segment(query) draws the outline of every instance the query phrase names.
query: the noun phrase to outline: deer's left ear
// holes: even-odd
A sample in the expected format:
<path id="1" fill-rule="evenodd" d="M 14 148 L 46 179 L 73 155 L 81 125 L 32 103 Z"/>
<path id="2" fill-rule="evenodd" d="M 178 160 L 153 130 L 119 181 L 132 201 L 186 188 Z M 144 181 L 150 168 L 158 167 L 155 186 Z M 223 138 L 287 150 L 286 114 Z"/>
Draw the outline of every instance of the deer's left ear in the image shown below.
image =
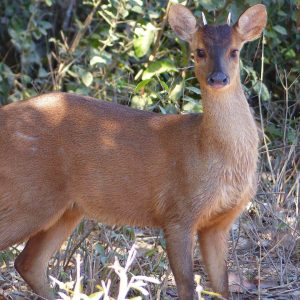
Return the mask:
<path id="1" fill-rule="evenodd" d="M 261 34 L 266 25 L 267 21 L 267 13 L 266 8 L 263 4 L 258 4 L 251 7 L 244 12 L 239 18 L 237 22 L 234 26 L 235 29 L 238 33 L 241 39 L 246 42 L 254 40 L 258 38 Z"/>

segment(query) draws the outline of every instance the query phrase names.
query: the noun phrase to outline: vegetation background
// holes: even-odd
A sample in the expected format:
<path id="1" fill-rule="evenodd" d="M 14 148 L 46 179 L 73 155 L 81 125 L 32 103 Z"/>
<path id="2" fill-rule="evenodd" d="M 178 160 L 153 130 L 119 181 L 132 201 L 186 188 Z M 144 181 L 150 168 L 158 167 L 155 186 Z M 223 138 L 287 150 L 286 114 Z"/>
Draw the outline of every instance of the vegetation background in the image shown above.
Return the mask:
<path id="1" fill-rule="evenodd" d="M 201 93 L 193 73 L 193 62 L 187 44 L 176 38 L 165 20 L 170 1 L 122 0 L 101 1 L 95 0 L 38 0 L 1 0 L 0 5 L 0 105 L 22 100 L 38 94 L 56 90 L 77 93 L 97 98 L 163 114 L 202 112 Z M 299 82 L 300 66 L 300 27 L 299 0 L 264 0 L 268 13 L 268 25 L 261 39 L 245 46 L 242 53 L 241 74 L 245 92 L 261 128 L 264 132 L 260 149 L 261 157 L 259 168 L 259 188 L 257 196 L 231 231 L 231 249 L 229 258 L 231 290 L 237 299 L 300 299 L 300 220 L 299 215 L 300 197 L 300 86 Z M 83 261 L 79 268 L 83 279 L 75 289 L 87 295 L 98 292 L 89 299 L 98 299 L 104 292 L 115 298 L 119 288 L 119 278 L 109 267 L 117 256 L 123 267 L 128 257 L 128 252 L 134 243 L 138 257 L 132 261 L 131 269 L 124 272 L 126 279 L 133 278 L 140 283 L 132 286 L 141 292 L 130 291 L 128 297 L 148 293 L 147 299 L 171 299 L 176 297 L 176 291 L 164 249 L 164 241 L 159 231 L 126 227 L 113 229 L 85 220 L 50 263 L 50 275 L 63 282 L 74 280 L 76 271 L 74 253 L 80 254 Z M 239 1 L 223 0 L 196 0 L 183 2 L 198 16 L 203 11 L 210 24 L 224 22 L 230 10 L 234 23 L 244 9 L 261 1 L 251 0 Z M 14 258 L 21 249 L 21 245 L 0 253 L 0 294 L 10 299 L 34 298 L 22 280 L 12 267 Z M 202 275 L 200 283 L 207 290 L 206 276 L 201 266 L 200 254 L 196 249 L 195 258 L 195 271 Z M 137 273 L 154 277 L 162 281 L 161 285 L 152 284 L 141 291 L 143 278 L 136 277 Z M 70 283 L 61 287 L 67 295 L 66 289 L 74 289 Z M 116 264 L 115 270 L 121 270 Z"/>

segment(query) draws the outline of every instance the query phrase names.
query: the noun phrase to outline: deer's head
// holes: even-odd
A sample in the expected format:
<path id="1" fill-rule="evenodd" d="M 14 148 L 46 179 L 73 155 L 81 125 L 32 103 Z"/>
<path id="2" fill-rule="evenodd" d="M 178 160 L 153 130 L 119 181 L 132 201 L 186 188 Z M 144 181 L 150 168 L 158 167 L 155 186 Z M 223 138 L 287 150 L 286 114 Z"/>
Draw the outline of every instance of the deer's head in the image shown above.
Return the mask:
<path id="1" fill-rule="evenodd" d="M 239 80 L 239 54 L 242 47 L 245 42 L 252 41 L 260 36 L 266 24 L 267 19 L 267 15 L 265 6 L 261 4 L 254 5 L 245 11 L 239 18 L 235 25 L 230 26 L 230 16 L 225 25 L 208 25 L 203 14 L 203 20 L 202 24 L 197 24 L 196 20 L 192 13 L 183 5 L 177 4 L 171 6 L 168 17 L 170 25 L 179 38 L 189 42 L 192 52 L 193 50 L 195 61 L 195 72 L 202 89 L 207 89 L 215 91 L 221 91 L 236 84 Z"/>

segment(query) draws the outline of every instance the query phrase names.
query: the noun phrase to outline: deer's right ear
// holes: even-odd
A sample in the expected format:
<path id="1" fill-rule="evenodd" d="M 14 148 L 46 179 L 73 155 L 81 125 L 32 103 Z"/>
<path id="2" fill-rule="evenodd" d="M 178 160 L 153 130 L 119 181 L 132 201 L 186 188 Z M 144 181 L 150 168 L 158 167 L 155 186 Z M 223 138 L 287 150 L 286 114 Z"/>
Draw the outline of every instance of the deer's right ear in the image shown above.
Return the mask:
<path id="1" fill-rule="evenodd" d="M 193 34 L 194 34 L 197 29 L 196 24 L 196 20 L 195 18 L 189 9 L 184 6 L 180 4 L 175 4 L 170 7 L 168 16 L 168 20 L 171 27 L 180 39 L 190 42 L 191 42 Z"/>

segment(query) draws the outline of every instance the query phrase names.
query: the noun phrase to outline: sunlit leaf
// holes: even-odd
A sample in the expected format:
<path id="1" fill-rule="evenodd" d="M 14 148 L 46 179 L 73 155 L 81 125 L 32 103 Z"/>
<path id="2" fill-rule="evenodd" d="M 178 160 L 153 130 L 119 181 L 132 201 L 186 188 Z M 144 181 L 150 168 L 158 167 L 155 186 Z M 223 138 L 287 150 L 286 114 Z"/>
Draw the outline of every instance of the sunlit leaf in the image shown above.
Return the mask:
<path id="1" fill-rule="evenodd" d="M 260 95 L 262 100 L 265 101 L 270 100 L 270 94 L 268 89 L 264 83 L 259 81 L 253 86 L 254 91 L 259 95 Z"/>
<path id="2" fill-rule="evenodd" d="M 142 78 L 143 80 L 151 78 L 155 75 L 157 75 L 166 72 L 176 71 L 176 69 L 173 63 L 167 60 L 159 60 L 161 61 L 156 61 L 150 64 L 149 66 L 144 72 L 142 76 Z"/>
<path id="3" fill-rule="evenodd" d="M 182 97 L 184 88 L 184 81 L 181 81 L 181 82 L 175 85 L 169 94 L 169 98 L 173 101 L 177 101 Z"/>
<path id="4" fill-rule="evenodd" d="M 82 80 L 85 86 L 89 87 L 92 83 L 93 81 L 93 77 L 92 73 L 88 72 L 85 72 L 82 77 Z"/>
<path id="5" fill-rule="evenodd" d="M 95 64 L 106 65 L 110 64 L 112 59 L 112 55 L 109 53 L 105 51 L 102 52 L 98 54 L 100 55 L 96 55 L 91 58 L 90 63 L 91 66 L 94 66 Z"/>
<path id="6" fill-rule="evenodd" d="M 99 56 L 94 56 L 90 61 L 90 65 L 92 66 L 98 63 L 104 63 L 106 62 L 105 59 Z"/>
<path id="7" fill-rule="evenodd" d="M 138 57 L 142 57 L 147 54 L 153 41 L 154 41 L 155 33 L 156 28 L 150 23 L 146 23 L 148 24 L 146 26 L 138 27 L 134 30 L 135 36 L 133 42 L 135 55 Z"/>
<path id="8" fill-rule="evenodd" d="M 54 1 L 50 0 L 44 0 L 45 4 L 50 7 L 51 5 L 52 7 L 52 2 Z"/>
<path id="9" fill-rule="evenodd" d="M 191 97 L 185 95 L 182 99 L 183 101 L 190 102 L 194 104 L 198 104 L 199 102 L 199 100 L 197 100 Z"/>
<path id="10" fill-rule="evenodd" d="M 189 113 L 202 113 L 203 111 L 202 105 L 198 104 L 200 103 L 195 103 L 189 102 L 183 105 L 183 111 Z"/>
<path id="11" fill-rule="evenodd" d="M 126 4 L 126 8 L 131 11 L 136 12 L 134 13 L 144 14 L 143 3 L 143 1 L 141 0 L 129 0 L 125 2 Z"/>
<path id="12" fill-rule="evenodd" d="M 198 95 L 202 94 L 201 93 L 200 89 L 195 87 L 186 87 L 186 89 Z"/>
<path id="13" fill-rule="evenodd" d="M 142 96 L 141 96 L 135 95 L 137 96 L 133 96 L 131 100 L 131 107 L 138 109 L 145 109 L 145 108 L 147 105 L 148 101 L 148 97 Z"/>
<path id="14" fill-rule="evenodd" d="M 138 86 L 136 86 L 134 91 L 137 92 L 138 92 L 142 89 L 153 80 L 151 79 L 145 79 L 147 80 L 143 80 L 136 85 Z"/>

